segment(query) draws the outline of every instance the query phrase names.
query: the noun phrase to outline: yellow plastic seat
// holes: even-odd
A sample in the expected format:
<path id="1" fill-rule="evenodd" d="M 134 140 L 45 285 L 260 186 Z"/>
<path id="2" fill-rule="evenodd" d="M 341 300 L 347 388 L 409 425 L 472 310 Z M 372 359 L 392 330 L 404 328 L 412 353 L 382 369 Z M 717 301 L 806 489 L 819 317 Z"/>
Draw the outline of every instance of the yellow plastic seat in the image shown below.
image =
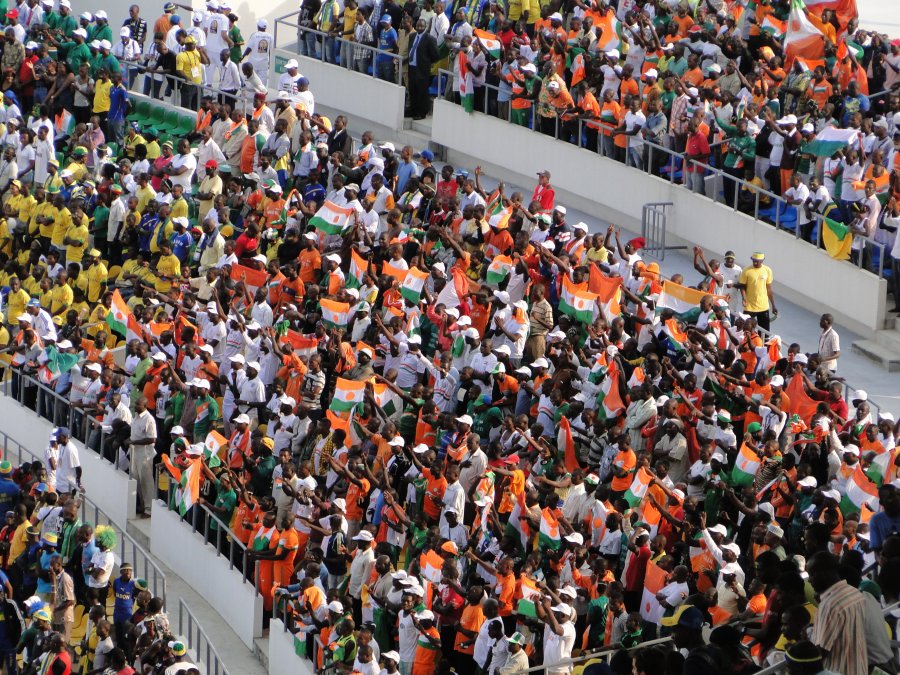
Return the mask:
<path id="1" fill-rule="evenodd" d="M 225 238 L 231 237 L 234 233 L 233 227 L 230 225 L 224 225 L 220 230 L 221 235 Z"/>
<path id="2" fill-rule="evenodd" d="M 108 269 L 108 280 L 113 281 L 118 278 L 121 273 L 121 266 L 116 265 Z"/>

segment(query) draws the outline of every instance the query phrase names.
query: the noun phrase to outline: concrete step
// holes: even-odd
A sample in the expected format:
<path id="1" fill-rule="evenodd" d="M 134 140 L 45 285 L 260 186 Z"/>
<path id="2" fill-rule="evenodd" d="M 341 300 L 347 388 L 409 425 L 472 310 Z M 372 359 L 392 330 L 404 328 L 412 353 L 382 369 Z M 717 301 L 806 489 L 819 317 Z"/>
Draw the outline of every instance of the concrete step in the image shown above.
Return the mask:
<path id="1" fill-rule="evenodd" d="M 143 519 L 136 518 L 128 520 L 127 531 L 129 535 L 133 537 L 140 546 L 149 552 L 150 548 L 150 519 Z"/>
<path id="2" fill-rule="evenodd" d="M 259 661 L 268 673 L 269 667 L 269 637 L 261 637 L 254 640 L 254 654 Z"/>
<path id="3" fill-rule="evenodd" d="M 411 123 L 411 129 L 426 136 L 430 139 L 432 128 L 432 120 L 429 116 L 422 120 L 409 120 Z"/>
<path id="4" fill-rule="evenodd" d="M 889 372 L 900 372 L 900 353 L 886 347 L 873 340 L 862 340 L 853 343 L 852 347 L 852 351 L 880 365 Z"/>
<path id="5" fill-rule="evenodd" d="M 899 355 L 900 355 L 900 330 L 894 329 L 892 330 L 886 330 L 876 331 L 874 335 L 875 340 L 877 343 Z"/>

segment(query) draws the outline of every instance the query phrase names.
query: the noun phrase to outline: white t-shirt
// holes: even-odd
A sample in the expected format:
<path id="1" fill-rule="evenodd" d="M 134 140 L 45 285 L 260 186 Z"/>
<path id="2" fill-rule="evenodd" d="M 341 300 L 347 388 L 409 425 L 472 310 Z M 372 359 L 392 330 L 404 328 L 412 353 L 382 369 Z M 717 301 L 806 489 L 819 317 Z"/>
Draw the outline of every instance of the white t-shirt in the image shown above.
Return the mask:
<path id="1" fill-rule="evenodd" d="M 575 625 L 570 621 L 560 624 L 563 634 L 559 635 L 552 631 L 547 631 L 544 647 L 544 665 L 548 675 L 561 675 L 570 673 L 569 666 L 554 668 L 552 666 L 566 659 L 570 659 L 576 636 Z"/>
<path id="2" fill-rule="evenodd" d="M 102 569 L 103 573 L 97 579 L 93 576 L 88 576 L 88 586 L 94 588 L 103 588 L 107 586 L 114 566 L 114 554 L 110 551 L 103 551 L 98 549 L 94 554 L 91 560 L 91 564 L 97 569 Z"/>
<path id="3" fill-rule="evenodd" d="M 61 493 L 69 491 L 77 487 L 76 469 L 81 466 L 78 451 L 75 445 L 70 441 L 64 446 L 59 446 L 59 458 L 57 466 L 56 485 L 57 492 Z"/>
<path id="4" fill-rule="evenodd" d="M 185 193 L 190 193 L 191 187 L 192 179 L 197 167 L 196 157 L 189 151 L 186 155 L 174 155 L 171 165 L 173 169 L 184 168 L 188 169 L 181 174 L 169 176 L 173 185 L 181 185 L 184 189 Z"/>

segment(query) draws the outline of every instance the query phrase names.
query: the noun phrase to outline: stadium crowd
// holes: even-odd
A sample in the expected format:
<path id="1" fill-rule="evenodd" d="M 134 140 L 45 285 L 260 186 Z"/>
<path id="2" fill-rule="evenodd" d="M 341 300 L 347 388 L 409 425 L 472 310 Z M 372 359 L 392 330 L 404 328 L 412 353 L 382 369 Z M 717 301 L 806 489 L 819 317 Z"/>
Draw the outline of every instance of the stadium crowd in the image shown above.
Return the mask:
<path id="1" fill-rule="evenodd" d="M 0 499 L 8 489 L 5 625 L 0 647 L 13 665 L 18 608 L 46 641 L 26 653 L 45 672 L 68 673 L 69 609 L 81 606 L 92 618 L 87 634 L 110 646 L 111 672 L 184 670 L 184 645 L 169 639 L 160 606 L 122 564 L 110 595 L 112 533 L 71 524 L 82 476 L 75 438 L 136 477 L 142 516 L 161 506 L 153 467 L 163 465 L 172 479 L 168 508 L 212 514 L 207 535 L 222 527 L 245 548 L 268 614 L 286 619 L 301 653 L 325 671 L 418 675 L 452 671 L 512 674 L 540 664 L 552 675 L 571 672 L 570 657 L 610 649 L 609 663 L 587 663 L 585 673 L 748 673 L 784 660 L 789 673 L 896 673 L 893 607 L 900 597 L 900 473 L 894 417 L 871 409 L 863 389 L 843 397 L 840 338 L 825 313 L 818 345 L 785 344 L 769 330 L 778 306 L 764 252 L 693 253 L 696 276 L 669 275 L 642 256 L 644 241 L 569 220 L 548 172 L 539 173 L 532 194 L 485 189 L 479 166 L 470 173 L 437 163 L 432 152 L 352 136 L 348 118 L 317 114 L 309 81 L 288 61 L 273 98 L 257 89 L 271 75 L 265 23 L 244 43 L 229 5 L 213 1 L 183 24 L 171 2 L 151 28 L 134 5 L 115 46 L 105 12 L 74 17 L 66 0 L 57 8 L 30 0 L 9 13 L 0 65 L 4 68 L 0 243 L 7 390 L 59 426 L 37 465 L 0 465 Z M 735 47 L 733 16 L 659 3 L 621 3 L 628 55 L 608 54 L 599 72 L 616 75 L 603 99 L 643 115 L 633 74 L 655 48 L 696 71 L 717 41 Z M 806 87 L 775 86 L 781 61 L 753 59 L 779 44 L 760 29 L 725 68 L 766 104 L 744 106 L 743 117 L 805 98 Z M 559 109 L 545 98 L 567 65 L 563 39 L 549 39 L 541 21 L 557 24 L 550 5 L 509 19 L 535 32 L 533 58 L 555 69 L 534 102 L 538 113 Z M 696 160 L 709 108 L 671 77 L 671 107 L 684 106 L 672 136 Z M 771 150 L 760 177 L 795 179 L 799 166 L 783 164 L 795 126 L 764 112 Z M 174 88 L 196 121 L 184 134 L 129 92 L 139 83 L 156 96 Z M 383 4 L 377 26 L 420 24 L 444 4 Z M 897 101 L 860 111 L 876 139 L 890 138 Z M 761 161 L 739 118 L 725 159 Z M 703 100 L 729 104 L 713 67 Z M 338 17 L 333 0 L 312 13 L 316 22 Z M 788 8 L 760 3 L 757 23 Z M 571 14 L 594 12 L 610 20 L 606 6 L 579 5 Z M 866 157 L 894 163 L 895 154 L 868 148 Z M 484 17 L 513 32 L 493 4 Z M 589 34 L 572 58 L 593 56 Z M 62 639 L 45 636 L 48 612 Z M 99 615 L 112 596 L 113 626 Z M 837 115 L 858 119 L 847 101 Z M 345 42 L 329 47 L 343 60 Z"/>

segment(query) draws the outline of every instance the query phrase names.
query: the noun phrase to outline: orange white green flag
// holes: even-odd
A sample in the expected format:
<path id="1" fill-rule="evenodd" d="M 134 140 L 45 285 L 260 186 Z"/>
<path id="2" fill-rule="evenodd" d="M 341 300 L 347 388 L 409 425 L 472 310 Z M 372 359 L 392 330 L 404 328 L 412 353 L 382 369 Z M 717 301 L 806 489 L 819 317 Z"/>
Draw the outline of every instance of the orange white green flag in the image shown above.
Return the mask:
<path id="1" fill-rule="evenodd" d="M 583 323 L 589 324 L 593 322 L 597 301 L 597 295 L 585 290 L 579 290 L 574 283 L 565 275 L 561 278 L 563 280 L 560 299 L 559 308 L 561 312 Z"/>
<path id="2" fill-rule="evenodd" d="M 478 39 L 485 51 L 495 60 L 500 58 L 502 51 L 502 44 L 495 34 L 479 29 L 474 29 L 473 32 L 474 36 Z"/>
<path id="3" fill-rule="evenodd" d="M 363 284 L 363 278 L 368 268 L 368 261 L 354 249 L 351 249 L 351 260 L 349 272 L 346 282 L 348 288 L 360 288 Z"/>
<path id="4" fill-rule="evenodd" d="M 134 316 L 118 289 L 113 292 L 112 303 L 110 310 L 106 316 L 106 322 L 111 330 L 125 338 L 128 343 L 135 339 L 145 341 L 144 332 L 138 321 Z"/>
<path id="5" fill-rule="evenodd" d="M 343 328 L 347 326 L 350 316 L 350 308 L 349 304 L 325 299 L 320 299 L 320 307 L 322 311 L 322 320 L 329 328 Z"/>
<path id="6" fill-rule="evenodd" d="M 502 255 L 497 255 L 492 260 L 488 268 L 486 275 L 486 282 L 494 286 L 498 285 L 508 278 L 514 263 L 512 259 L 508 256 Z"/>
<path id="7" fill-rule="evenodd" d="M 541 517 L 539 533 L 539 541 L 542 548 L 556 550 L 560 547 L 561 542 L 558 521 L 556 517 L 551 511 L 548 506 L 541 511 Z"/>
<path id="8" fill-rule="evenodd" d="M 868 505 L 873 511 L 877 511 L 879 506 L 878 487 L 864 472 L 858 463 L 855 470 L 846 483 L 844 489 L 845 493 L 840 504 L 841 512 L 846 516 L 852 513 L 861 512 L 863 505 Z"/>
<path id="9" fill-rule="evenodd" d="M 635 474 L 631 485 L 624 495 L 624 498 L 632 508 L 638 506 L 645 496 L 653 477 L 644 467 L 640 467 Z"/>
<path id="10" fill-rule="evenodd" d="M 660 602 L 656 597 L 665 585 L 666 581 L 666 572 L 654 562 L 648 561 L 646 568 L 642 599 L 641 601 L 640 612 L 642 618 L 649 623 L 658 624 L 663 614 L 663 609 Z"/>
<path id="11" fill-rule="evenodd" d="M 807 17 L 805 13 L 806 7 L 803 0 L 792 0 L 783 42 L 783 47 L 785 55 L 785 70 L 790 69 L 795 58 L 800 57 L 807 59 L 819 59 L 824 57 L 825 41 L 825 36 Z"/>
<path id="12" fill-rule="evenodd" d="M 411 267 L 408 271 L 405 278 L 401 283 L 400 290 L 402 297 L 415 306 L 419 303 L 424 286 L 428 278 L 429 274 L 415 267 Z"/>
<path id="13" fill-rule="evenodd" d="M 330 201 L 326 201 L 310 220 L 310 224 L 320 231 L 330 235 L 340 235 L 350 224 L 351 217 L 354 215 L 354 208 L 339 206 Z"/>
<path id="14" fill-rule="evenodd" d="M 363 403 L 366 384 L 366 381 L 355 381 L 342 378 L 338 378 L 336 384 L 334 395 L 329 408 L 337 413 L 350 413 L 358 404 Z"/>
<path id="15" fill-rule="evenodd" d="M 732 485 L 739 486 L 748 486 L 753 484 L 758 470 L 760 466 L 760 457 L 754 449 L 743 443 L 738 453 L 732 473 Z"/>

